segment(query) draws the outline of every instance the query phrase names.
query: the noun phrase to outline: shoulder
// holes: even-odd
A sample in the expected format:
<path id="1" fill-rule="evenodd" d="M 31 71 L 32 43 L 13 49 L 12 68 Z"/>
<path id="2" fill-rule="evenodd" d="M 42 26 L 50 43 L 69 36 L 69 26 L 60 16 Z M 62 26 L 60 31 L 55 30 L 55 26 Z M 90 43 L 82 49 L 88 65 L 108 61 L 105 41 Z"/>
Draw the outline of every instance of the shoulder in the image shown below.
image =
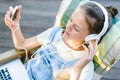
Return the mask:
<path id="1" fill-rule="evenodd" d="M 50 28 L 43 32 L 37 35 L 37 38 L 38 42 L 42 43 L 46 43 L 50 40 L 48 39 L 52 37 L 55 36 L 55 39 L 58 34 L 59 36 L 59 32 L 60 33 L 62 29 L 59 27 L 53 27 L 51 28 Z M 55 34 L 56 35 L 54 35 L 54 34 Z"/>

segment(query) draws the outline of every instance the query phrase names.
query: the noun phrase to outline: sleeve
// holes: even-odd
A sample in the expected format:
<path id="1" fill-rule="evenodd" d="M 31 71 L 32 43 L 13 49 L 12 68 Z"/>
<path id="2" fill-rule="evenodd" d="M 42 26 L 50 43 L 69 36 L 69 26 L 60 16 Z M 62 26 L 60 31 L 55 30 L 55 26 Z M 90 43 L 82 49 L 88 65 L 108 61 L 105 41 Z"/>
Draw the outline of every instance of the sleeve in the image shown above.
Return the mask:
<path id="1" fill-rule="evenodd" d="M 48 42 L 48 38 L 53 28 L 50 28 L 45 31 L 41 33 L 36 36 L 38 41 L 40 44 L 47 43 Z"/>
<path id="2" fill-rule="evenodd" d="M 86 65 L 86 66 L 81 73 L 80 78 L 79 80 L 92 80 L 94 73 L 94 66 L 92 61 L 87 64 L 89 65 Z"/>

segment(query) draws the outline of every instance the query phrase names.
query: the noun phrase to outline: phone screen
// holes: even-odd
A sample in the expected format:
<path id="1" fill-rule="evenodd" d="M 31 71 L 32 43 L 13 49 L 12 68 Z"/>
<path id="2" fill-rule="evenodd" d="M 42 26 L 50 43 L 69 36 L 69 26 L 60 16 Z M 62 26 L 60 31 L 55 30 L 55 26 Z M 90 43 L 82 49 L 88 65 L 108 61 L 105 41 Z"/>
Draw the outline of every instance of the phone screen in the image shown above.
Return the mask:
<path id="1" fill-rule="evenodd" d="M 14 8 L 12 14 L 11 19 L 14 20 L 16 13 L 18 6 L 14 6 L 16 7 Z"/>

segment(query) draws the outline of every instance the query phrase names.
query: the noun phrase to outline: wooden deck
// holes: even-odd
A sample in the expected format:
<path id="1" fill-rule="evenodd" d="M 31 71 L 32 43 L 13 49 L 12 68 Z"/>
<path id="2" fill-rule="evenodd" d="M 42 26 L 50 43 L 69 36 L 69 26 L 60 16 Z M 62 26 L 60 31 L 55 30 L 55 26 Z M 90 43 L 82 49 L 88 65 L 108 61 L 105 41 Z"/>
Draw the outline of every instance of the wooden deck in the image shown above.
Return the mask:
<path id="1" fill-rule="evenodd" d="M 25 37 L 30 37 L 36 35 L 41 32 L 47 29 L 48 28 L 53 26 L 55 20 L 55 16 L 59 7 L 60 3 L 63 0 L 0 0 L 0 53 L 2 53 L 10 50 L 14 48 L 13 45 L 13 44 L 10 31 L 4 24 L 4 15 L 8 9 L 9 6 L 14 6 L 20 4 L 24 7 L 23 8 L 21 15 L 21 23 L 20 21 L 21 25 L 22 31 L 23 32 Z M 104 77 L 99 80 L 120 80 L 120 60 Z M 120 0 L 94 0 L 97 1 L 101 3 L 106 6 L 109 5 L 113 5 L 117 7 L 118 7 L 118 8 L 120 12 Z M 120 14 L 118 14 L 119 19 L 120 18 Z"/>
<path id="2" fill-rule="evenodd" d="M 59 7 L 59 5 L 61 1 L 59 0 L 39 0 L 41 1 L 37 0 L 27 0 L 23 1 L 19 0 L 2 0 L 2 1 L 0 0 L 0 9 L 1 7 L 0 12 L 0 53 L 4 52 L 13 48 L 13 44 L 12 42 L 10 30 L 4 25 L 4 15 L 8 9 L 9 6 L 14 6 L 20 4 L 23 6 L 23 7 L 21 15 L 21 23 L 20 21 L 21 25 L 22 31 L 23 32 L 25 37 L 29 37 L 34 36 L 39 33 L 45 30 L 49 27 L 52 27 L 55 20 L 55 16 L 57 11 Z"/>

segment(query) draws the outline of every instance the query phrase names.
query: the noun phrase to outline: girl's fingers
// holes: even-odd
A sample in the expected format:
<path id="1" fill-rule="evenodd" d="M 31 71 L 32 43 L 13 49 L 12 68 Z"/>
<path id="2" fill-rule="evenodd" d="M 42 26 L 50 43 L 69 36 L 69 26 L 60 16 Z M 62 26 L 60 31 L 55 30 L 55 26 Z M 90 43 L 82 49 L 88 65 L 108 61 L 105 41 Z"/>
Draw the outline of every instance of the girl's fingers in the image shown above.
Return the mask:
<path id="1" fill-rule="evenodd" d="M 83 43 L 82 45 L 85 51 L 84 56 L 84 58 L 88 59 L 90 52 L 89 54 L 89 50 Z"/>
<path id="2" fill-rule="evenodd" d="M 91 41 L 89 42 L 90 46 L 90 52 L 89 56 L 92 60 L 97 50 L 98 42 L 98 40 L 95 40 L 93 44 Z"/>
<path id="3" fill-rule="evenodd" d="M 6 25 L 10 28 L 14 27 L 15 25 L 11 18 L 10 17 L 11 13 L 10 15 L 10 11 L 6 11 L 8 12 L 5 14 L 4 20 Z"/>
<path id="4" fill-rule="evenodd" d="M 94 53 L 96 53 L 98 48 L 98 40 L 95 40 L 94 49 Z"/>
<path id="5" fill-rule="evenodd" d="M 11 5 L 9 8 L 10 13 L 10 17 L 11 17 L 13 9 L 13 7 Z"/>
<path id="6" fill-rule="evenodd" d="M 12 21 L 10 17 L 10 12 L 8 10 L 5 16 L 5 21 L 8 22 L 12 23 Z"/>
<path id="7" fill-rule="evenodd" d="M 83 49 L 84 47 L 85 52 L 89 52 L 89 49 L 83 44 L 82 43 Z"/>
<path id="8" fill-rule="evenodd" d="M 94 49 L 93 43 L 90 41 L 88 41 L 89 45 L 89 49 L 92 50 Z"/>
<path id="9" fill-rule="evenodd" d="M 87 58 L 89 60 L 93 60 L 93 58 L 97 50 L 98 42 L 96 39 L 94 42 L 90 41 L 88 42 L 89 44 L 89 48 L 88 48 L 84 45 L 82 45 L 85 51 L 85 58 Z"/>

